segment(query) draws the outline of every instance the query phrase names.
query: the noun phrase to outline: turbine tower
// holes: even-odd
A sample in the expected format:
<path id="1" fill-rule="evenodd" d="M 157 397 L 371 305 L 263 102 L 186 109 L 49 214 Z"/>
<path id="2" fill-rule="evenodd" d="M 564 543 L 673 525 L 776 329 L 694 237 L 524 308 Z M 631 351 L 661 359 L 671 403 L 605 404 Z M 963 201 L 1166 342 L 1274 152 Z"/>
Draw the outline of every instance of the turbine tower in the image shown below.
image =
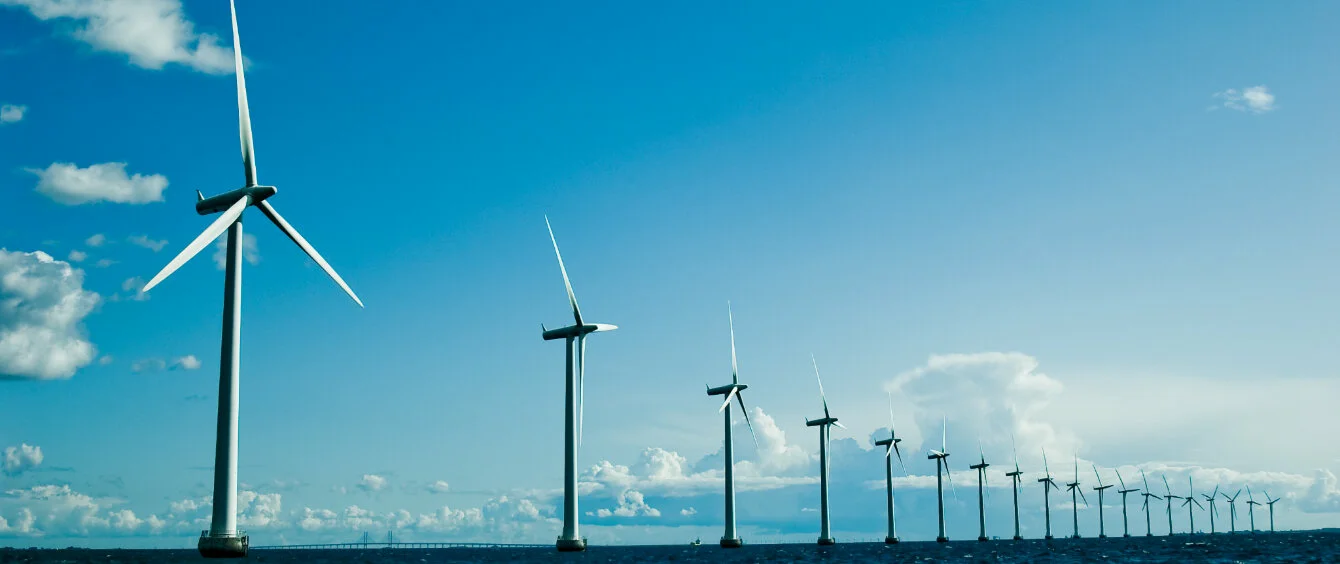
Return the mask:
<path id="1" fill-rule="evenodd" d="M 1189 486 L 1189 495 L 1184 499 L 1183 506 L 1188 507 L 1189 521 L 1189 530 L 1188 535 L 1195 535 L 1194 520 L 1194 510 L 1192 506 L 1200 507 L 1202 510 L 1204 509 L 1195 498 L 1194 489 L 1191 476 L 1188 476 Z"/>
<path id="2" fill-rule="evenodd" d="M 1182 499 L 1182 497 L 1171 494 L 1170 487 L 1167 480 L 1166 475 L 1164 475 L 1163 480 L 1165 484 L 1165 489 L 1166 493 L 1164 498 L 1167 503 L 1167 514 L 1169 529 L 1169 536 L 1173 536 L 1172 504 L 1174 499 Z"/>
<path id="3" fill-rule="evenodd" d="M 1017 457 L 1017 450 L 1015 446 L 1014 436 L 1012 432 L 1012 451 L 1014 463 L 1014 471 L 1005 473 L 1010 478 L 1012 483 L 1013 504 L 1014 512 L 1014 533 L 1013 540 L 1022 540 L 1020 529 L 1018 502 L 1018 496 L 1021 485 L 1021 477 L 1022 473 L 1019 467 Z"/>
<path id="4" fill-rule="evenodd" d="M 1114 469 L 1119 480 L 1120 488 L 1118 491 L 1122 497 L 1123 534 L 1123 537 L 1130 537 L 1129 530 L 1129 526 L 1127 512 L 1127 494 L 1140 491 L 1139 489 L 1129 488 L 1126 487 L 1118 469 Z"/>
<path id="5" fill-rule="evenodd" d="M 946 459 L 949 455 L 946 445 L 947 433 L 947 417 L 942 422 L 942 448 L 938 450 L 929 450 L 928 459 L 936 461 L 937 473 L 937 496 L 938 518 L 938 531 L 937 542 L 948 542 L 945 530 L 945 522 L 943 504 L 943 479 L 948 478 L 952 489 L 952 477 L 949 473 Z"/>
<path id="6" fill-rule="evenodd" d="M 821 520 L 821 528 L 818 545 L 832 545 L 836 543 L 831 535 L 828 496 L 829 467 L 828 448 L 831 425 L 846 429 L 837 419 L 831 416 L 827 404 L 817 366 L 817 362 L 812 355 L 812 362 L 814 366 L 823 404 L 824 414 L 823 418 L 812 420 L 807 420 L 806 425 L 819 428 L 820 437 L 820 456 Z"/>
<path id="7" fill-rule="evenodd" d="M 1059 493 L 1060 489 L 1050 474 L 1044 447 L 1043 447 L 1042 454 L 1044 465 L 1044 477 L 1037 480 L 1044 485 L 1044 505 L 1045 527 L 1045 539 L 1049 540 L 1053 539 L 1052 530 L 1050 520 L 1050 512 L 1049 493 L 1050 489 L 1055 488 Z"/>
<path id="8" fill-rule="evenodd" d="M 1075 467 L 1074 482 L 1067 484 L 1067 488 L 1071 492 L 1072 496 L 1073 533 L 1072 538 L 1081 538 L 1078 532 L 1078 520 L 1077 516 L 1078 504 L 1078 499 L 1084 499 L 1087 508 L 1087 499 L 1085 499 L 1078 478 L 1077 454 L 1075 457 L 1074 469 Z"/>
<path id="9" fill-rule="evenodd" d="M 1144 499 L 1143 508 L 1146 514 L 1147 537 L 1152 537 L 1151 511 L 1150 504 L 1150 498 L 1159 500 L 1163 499 L 1150 491 L 1145 473 L 1142 469 L 1141 475 L 1144 486 L 1144 492 L 1142 495 Z"/>
<path id="10" fill-rule="evenodd" d="M 250 540 L 245 533 L 237 529 L 238 414 L 239 410 L 242 240 L 242 214 L 248 207 L 255 206 L 315 262 L 362 308 L 362 302 L 316 250 L 266 200 L 277 193 L 276 187 L 258 185 L 255 165 L 253 144 L 235 5 L 230 0 L 239 119 L 240 141 L 245 183 L 243 187 L 208 198 L 197 192 L 196 212 L 201 215 L 221 214 L 143 287 L 142 292 L 150 291 L 226 231 L 227 235 L 220 371 L 212 513 L 209 531 L 202 533 L 197 548 L 204 557 L 241 557 L 246 555 Z"/>
<path id="11" fill-rule="evenodd" d="M 1093 488 L 1098 492 L 1099 505 L 1100 531 L 1099 538 L 1106 538 L 1103 510 L 1104 489 L 1105 490 L 1114 486 L 1110 485 L 1104 485 L 1099 474 L 1095 464 L 1093 467 L 1097 481 L 1099 485 Z"/>
<path id="12" fill-rule="evenodd" d="M 978 542 L 985 542 L 989 540 L 985 533 L 984 502 L 984 496 L 986 477 L 986 469 L 989 465 L 984 458 L 984 454 L 979 438 L 979 450 L 980 462 L 969 467 L 976 470 L 978 475 L 979 489 L 979 533 Z"/>
<path id="13" fill-rule="evenodd" d="M 731 399 L 738 400 L 739 405 L 756 446 L 757 442 L 741 393 L 749 386 L 738 383 L 738 367 L 733 328 L 733 314 L 728 301 L 728 318 L 730 327 L 732 371 L 732 384 L 707 389 L 707 396 L 727 395 L 718 412 L 724 413 L 725 515 L 725 531 L 719 545 L 724 548 L 737 548 L 742 546 L 742 540 L 738 537 L 736 527 L 735 494 L 733 470 L 733 440 L 731 410 Z"/>
<path id="14" fill-rule="evenodd" d="M 906 468 L 897 445 L 902 439 L 896 436 L 892 406 L 891 393 L 889 397 L 890 431 L 889 438 L 876 441 L 876 446 L 886 446 L 885 461 L 886 473 L 888 532 L 885 540 L 885 544 L 897 544 L 899 540 L 896 532 L 892 475 L 892 463 L 891 454 L 896 455 L 900 465 L 906 475 Z"/>
<path id="15" fill-rule="evenodd" d="M 1211 524 L 1210 534 L 1213 535 L 1216 531 L 1215 518 L 1217 511 L 1215 501 L 1219 494 L 1219 487 L 1217 484 L 1213 492 L 1214 493 L 1207 495 L 1202 493 L 1202 497 L 1208 502 L 1209 506 L 1210 526 Z"/>
<path id="16" fill-rule="evenodd" d="M 556 541 L 557 550 L 565 552 L 582 551 L 586 548 L 586 540 L 578 535 L 577 449 L 581 441 L 584 413 L 584 362 L 585 338 L 593 333 L 617 330 L 615 325 L 584 322 L 551 226 L 546 215 L 545 220 L 562 274 L 575 322 L 571 326 L 550 330 L 542 324 L 542 337 L 545 341 L 563 339 L 566 346 L 565 423 L 564 506 L 562 535 Z"/>
<path id="17" fill-rule="evenodd" d="M 1249 485 L 1246 487 L 1249 498 L 1247 502 L 1249 514 L 1250 533 L 1255 534 L 1257 530 L 1254 524 L 1254 507 L 1262 504 L 1255 502 Z"/>
<path id="18" fill-rule="evenodd" d="M 1235 524 L 1236 518 L 1236 508 L 1235 504 L 1238 497 L 1242 492 L 1241 488 L 1231 497 L 1224 493 L 1219 494 L 1226 500 L 1230 508 L 1230 534 L 1235 534 L 1236 532 Z"/>
<path id="19" fill-rule="evenodd" d="M 1267 491 L 1265 494 L 1267 501 L 1266 505 L 1268 506 L 1270 519 L 1270 532 L 1274 534 L 1275 530 L 1273 516 L 1273 507 L 1276 502 L 1280 501 L 1280 498 L 1271 499 Z"/>

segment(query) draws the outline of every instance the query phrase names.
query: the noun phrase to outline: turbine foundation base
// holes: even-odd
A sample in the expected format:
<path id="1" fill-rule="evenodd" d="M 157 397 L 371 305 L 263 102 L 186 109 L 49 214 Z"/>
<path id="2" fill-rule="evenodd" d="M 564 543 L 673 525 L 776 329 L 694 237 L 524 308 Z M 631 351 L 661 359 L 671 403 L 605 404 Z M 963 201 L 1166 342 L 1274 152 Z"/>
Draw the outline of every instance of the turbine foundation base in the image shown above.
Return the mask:
<path id="1" fill-rule="evenodd" d="M 1123 534 L 1124 539 L 1125 538 L 1129 538 L 1130 536 L 1130 534 Z"/>
<path id="2" fill-rule="evenodd" d="M 939 536 L 938 538 L 937 536 L 936 542 L 942 543 L 946 543 L 950 540 L 948 538 L 943 536 Z"/>
<path id="3" fill-rule="evenodd" d="M 204 535 L 199 538 L 198 549 L 203 558 L 243 558 L 247 556 L 249 541 L 249 536 L 212 536 Z"/>
<path id="4" fill-rule="evenodd" d="M 977 538 L 978 542 L 986 542 L 990 539 L 984 536 L 980 536 Z"/>
<path id="5" fill-rule="evenodd" d="M 587 547 L 586 539 L 560 539 L 557 540 L 556 547 L 559 552 L 576 552 L 585 551 Z"/>
<path id="6" fill-rule="evenodd" d="M 1012 540 L 1018 541 L 1023 540 L 1023 537 L 1018 535 L 1014 535 L 1016 536 L 1013 536 Z"/>
<path id="7" fill-rule="evenodd" d="M 1107 538 L 1107 535 L 1103 534 L 1100 534 L 1098 538 Z"/>
<path id="8" fill-rule="evenodd" d="M 897 544 L 900 542 L 899 538 L 895 537 L 886 536 L 885 541 L 884 539 L 885 544 Z"/>
<path id="9" fill-rule="evenodd" d="M 1053 540 L 1054 538 L 1055 537 L 1051 535 L 1047 535 L 1043 538 L 1046 540 Z"/>
<path id="10" fill-rule="evenodd" d="M 742 539 L 738 538 L 731 539 L 723 538 L 720 541 L 720 546 L 723 548 L 738 548 L 742 547 L 743 543 Z"/>
<path id="11" fill-rule="evenodd" d="M 818 545 L 823 546 L 835 545 L 836 543 L 835 539 L 828 537 L 822 537 L 817 540 Z"/>

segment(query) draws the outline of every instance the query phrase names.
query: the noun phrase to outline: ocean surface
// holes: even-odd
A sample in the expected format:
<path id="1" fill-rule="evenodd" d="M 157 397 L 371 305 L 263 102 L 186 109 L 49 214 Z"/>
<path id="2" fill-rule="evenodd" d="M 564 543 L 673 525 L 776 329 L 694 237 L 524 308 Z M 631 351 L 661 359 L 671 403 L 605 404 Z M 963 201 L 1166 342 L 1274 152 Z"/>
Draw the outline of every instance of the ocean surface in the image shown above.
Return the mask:
<path id="1" fill-rule="evenodd" d="M 931 542 L 906 542 L 896 545 L 853 543 L 824 547 L 808 544 L 752 545 L 730 550 L 713 545 L 591 547 L 586 553 L 559 553 L 551 548 L 341 549 L 295 550 L 253 549 L 245 561 L 275 563 L 350 564 L 477 562 L 552 562 L 575 563 L 675 562 L 869 562 L 873 561 L 1022 562 L 1340 562 L 1340 532 L 1298 532 L 1269 534 L 1207 535 L 1094 539 L 1070 539 L 978 542 L 958 541 L 942 544 Z M 97 562 L 126 563 L 168 563 L 205 561 L 193 550 L 0 549 L 0 563 L 71 564 Z"/>

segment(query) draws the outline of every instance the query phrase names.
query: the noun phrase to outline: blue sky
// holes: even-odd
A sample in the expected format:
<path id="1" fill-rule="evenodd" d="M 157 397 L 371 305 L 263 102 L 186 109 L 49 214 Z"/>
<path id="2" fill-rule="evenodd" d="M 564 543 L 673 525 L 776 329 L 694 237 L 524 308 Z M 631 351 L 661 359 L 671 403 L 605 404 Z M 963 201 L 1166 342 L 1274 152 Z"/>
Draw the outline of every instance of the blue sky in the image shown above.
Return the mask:
<path id="1" fill-rule="evenodd" d="M 550 216 L 586 317 L 622 327 L 589 343 L 582 530 L 596 543 L 673 542 L 720 536 L 720 421 L 702 388 L 729 378 L 726 300 L 734 304 L 740 363 L 763 449 L 741 443 L 741 530 L 746 539 L 808 540 L 817 533 L 816 438 L 802 423 L 820 410 L 808 356 L 817 355 L 833 410 L 851 429 L 835 433 L 834 529 L 841 539 L 882 536 L 881 468 L 870 437 L 887 425 L 886 390 L 911 453 L 949 416 L 951 460 L 962 471 L 978 438 L 991 461 L 1004 462 L 1014 432 L 1025 472 L 1036 472 L 1045 446 L 1058 474 L 1067 459 L 1169 477 L 1176 488 L 1250 485 L 1283 496 L 1276 523 L 1284 527 L 1333 526 L 1340 515 L 1333 444 L 1337 300 L 1336 160 L 1336 5 L 1325 3 L 936 4 L 852 3 L 829 9 L 802 3 L 513 5 L 332 2 L 314 6 L 241 1 L 239 9 L 260 181 L 280 188 L 272 203 L 318 248 L 368 305 L 361 310 L 258 213 L 244 216 L 257 262 L 245 266 L 240 457 L 245 519 L 255 544 L 350 539 L 395 527 L 402 538 L 552 540 L 561 478 L 562 346 L 541 341 L 538 327 L 570 316 L 543 223 Z M 227 11 L 222 2 L 0 0 L 0 188 L 6 196 L 0 224 L 0 294 L 16 306 L 0 311 L 0 448 L 9 448 L 0 496 L 0 535 L 8 545 L 192 546 L 210 493 L 222 280 L 208 249 L 145 297 L 134 291 L 209 223 L 193 211 L 194 189 L 213 195 L 242 186 Z M 934 537 L 933 464 L 910 455 L 898 520 L 905 539 Z M 951 537 L 975 536 L 970 498 L 961 487 L 950 517 Z M 999 489 L 990 516 L 1005 534 L 1008 489 Z M 1032 500 L 1024 524 L 1040 531 L 1040 500 Z"/>

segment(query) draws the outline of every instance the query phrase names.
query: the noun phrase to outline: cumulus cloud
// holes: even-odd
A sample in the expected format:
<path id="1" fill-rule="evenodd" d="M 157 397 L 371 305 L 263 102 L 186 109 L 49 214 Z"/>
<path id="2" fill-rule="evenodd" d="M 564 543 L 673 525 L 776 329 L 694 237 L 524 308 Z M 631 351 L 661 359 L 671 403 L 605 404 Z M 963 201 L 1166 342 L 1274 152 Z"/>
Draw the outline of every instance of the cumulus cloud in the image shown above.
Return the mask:
<path id="1" fill-rule="evenodd" d="M 26 443 L 16 447 L 12 446 L 4 449 L 3 472 L 7 475 L 16 476 L 40 465 L 44 458 L 41 448 L 37 446 L 31 446 Z"/>
<path id="2" fill-rule="evenodd" d="M 1220 102 L 1210 109 L 1217 109 L 1221 107 L 1239 111 L 1250 112 L 1259 114 L 1275 110 L 1275 97 L 1265 85 L 1261 85 L 1240 89 L 1231 88 L 1214 94 L 1213 97 Z"/>
<path id="3" fill-rule="evenodd" d="M 0 248 L 0 378 L 58 379 L 71 377 L 77 369 L 91 363 L 97 351 L 85 334 L 84 319 L 100 302 L 99 294 L 82 289 L 83 272 L 40 251 L 30 253 L 14 252 Z"/>
<path id="4" fill-rule="evenodd" d="M 388 485 L 388 480 L 382 476 L 374 474 L 365 474 L 356 487 L 370 493 L 384 490 Z"/>
<path id="5" fill-rule="evenodd" d="M 601 518 L 618 517 L 635 517 L 639 516 L 660 517 L 660 511 L 648 505 L 643 494 L 634 490 L 626 490 L 617 496 L 617 505 L 612 509 L 601 508 L 592 513 L 588 511 L 588 515 L 594 515 Z"/>
<path id="6" fill-rule="evenodd" d="M 99 247 L 106 243 L 106 235 L 99 233 L 93 235 L 89 237 L 85 240 L 85 244 L 91 247 Z"/>
<path id="7" fill-rule="evenodd" d="M 680 511 L 681 516 L 692 516 L 697 514 L 697 510 L 693 507 L 689 507 Z"/>
<path id="8" fill-rule="evenodd" d="M 307 507 L 294 515 L 294 526 L 307 533 L 335 532 L 358 533 L 369 530 L 398 530 L 401 535 L 418 533 L 435 539 L 448 534 L 454 538 L 471 539 L 508 540 L 533 537 L 537 528 L 555 530 L 559 522 L 552 516 L 552 508 L 542 508 L 529 499 L 501 496 L 489 500 L 480 507 L 459 509 L 444 506 L 430 513 L 416 513 L 404 509 L 380 512 L 352 505 L 340 510 Z"/>
<path id="9" fill-rule="evenodd" d="M 127 240 L 132 244 L 149 249 L 155 252 L 162 250 L 168 242 L 167 240 L 157 240 L 149 238 L 147 235 L 136 235 L 128 238 Z"/>
<path id="10" fill-rule="evenodd" d="M 249 233 L 244 233 L 242 237 L 242 258 L 248 263 L 253 265 L 258 264 L 260 259 L 256 240 L 255 236 Z M 226 269 L 227 249 L 227 232 L 225 232 L 216 239 L 215 248 L 213 259 L 216 265 L 217 269 L 222 270 Z"/>
<path id="11" fill-rule="evenodd" d="M 127 295 L 115 294 L 111 297 L 111 301 L 131 300 L 132 301 L 144 301 L 148 299 L 148 295 L 142 291 L 146 282 L 140 277 L 136 276 L 124 280 L 121 285 L 121 290 L 127 293 Z"/>
<path id="12" fill-rule="evenodd" d="M 72 262 L 81 262 L 85 260 L 88 256 L 86 252 L 79 250 L 71 250 L 67 256 L 68 260 Z"/>
<path id="13" fill-rule="evenodd" d="M 1340 486 L 1334 473 L 1326 469 L 1317 469 L 1312 482 L 1304 492 L 1298 496 L 1298 507 L 1304 511 L 1312 513 L 1329 513 L 1340 512 Z"/>
<path id="14" fill-rule="evenodd" d="M 108 355 L 104 355 L 98 359 L 98 364 L 103 366 L 110 365 L 114 360 L 113 356 Z"/>
<path id="15" fill-rule="evenodd" d="M 138 360 L 132 363 L 131 369 L 133 373 L 141 373 L 154 372 L 164 370 L 167 366 L 167 362 L 161 358 L 150 358 Z"/>
<path id="16" fill-rule="evenodd" d="M 133 65 L 149 69 L 160 69 L 170 63 L 182 65 L 205 73 L 224 74 L 233 71 L 232 49 L 222 45 L 217 35 L 196 32 L 193 23 L 185 17 L 180 0 L 0 0 L 0 4 L 23 6 L 41 21 L 62 19 L 72 21 L 75 25 L 72 36 L 97 50 L 125 54 Z"/>
<path id="17" fill-rule="evenodd" d="M 36 191 L 61 204 L 72 205 L 101 202 L 141 204 L 163 200 L 162 193 L 168 184 L 167 177 L 158 174 L 146 175 L 141 174 L 127 175 L 125 162 L 109 162 L 81 168 L 71 163 L 54 163 L 45 169 L 25 169 L 38 176 L 39 180 Z"/>
<path id="18" fill-rule="evenodd" d="M 0 106 L 0 124 L 15 123 L 21 121 L 24 117 L 28 108 L 24 105 L 19 105 L 5 104 Z"/>
<path id="19" fill-rule="evenodd" d="M 449 484 L 443 480 L 438 480 L 425 487 L 431 493 L 446 493 L 449 489 Z"/>
<path id="20" fill-rule="evenodd" d="M 94 265 L 99 268 L 105 268 L 113 265 L 117 263 L 117 261 L 110 259 L 105 258 L 98 260 Z"/>
<path id="21" fill-rule="evenodd" d="M 171 370 L 195 370 L 201 368 L 201 362 L 193 355 L 186 355 L 175 359 L 171 362 L 170 367 Z"/>

